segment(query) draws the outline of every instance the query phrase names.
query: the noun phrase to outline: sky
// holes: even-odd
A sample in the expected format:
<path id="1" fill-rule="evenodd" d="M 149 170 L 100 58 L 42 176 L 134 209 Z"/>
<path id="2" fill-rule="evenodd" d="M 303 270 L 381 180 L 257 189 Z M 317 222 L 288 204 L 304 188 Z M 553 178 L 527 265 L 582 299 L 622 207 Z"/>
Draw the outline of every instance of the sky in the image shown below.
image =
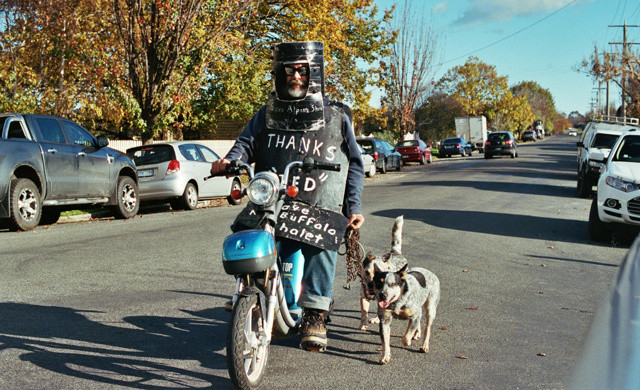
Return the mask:
<path id="1" fill-rule="evenodd" d="M 605 84 L 600 92 L 597 85 L 590 76 L 578 70 L 583 59 L 587 59 L 593 54 L 596 44 L 599 51 L 621 50 L 622 45 L 612 45 L 611 42 L 623 42 L 623 28 L 610 25 L 640 25 L 640 1 L 636 0 L 411 0 L 412 8 L 415 14 L 423 16 L 424 23 L 430 23 L 441 32 L 440 47 L 443 53 L 435 77 L 436 81 L 452 68 L 464 64 L 471 55 L 494 67 L 499 75 L 508 77 L 509 87 L 524 81 L 534 81 L 552 93 L 557 111 L 568 114 L 574 110 L 584 114 L 596 105 L 599 91 L 602 108 L 606 98 Z M 627 27 L 627 41 L 640 43 L 640 27 Z M 396 2 L 401 7 L 406 0 L 373 0 L 379 9 L 388 9 Z M 620 105 L 620 90 L 610 83 L 610 101 Z M 638 50 L 639 45 L 630 45 L 631 49 Z"/>

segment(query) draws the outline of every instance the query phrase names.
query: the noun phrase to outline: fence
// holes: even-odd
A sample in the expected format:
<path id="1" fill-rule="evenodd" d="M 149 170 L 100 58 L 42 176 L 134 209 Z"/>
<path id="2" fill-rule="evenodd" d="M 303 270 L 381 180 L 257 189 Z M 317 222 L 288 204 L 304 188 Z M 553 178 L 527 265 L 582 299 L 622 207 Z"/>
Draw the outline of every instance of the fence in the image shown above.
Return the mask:
<path id="1" fill-rule="evenodd" d="M 207 146 L 215 152 L 221 157 L 224 157 L 233 145 L 236 140 L 198 140 L 193 142 L 202 144 Z M 143 145 L 141 141 L 131 140 L 110 140 L 109 147 L 124 153 L 129 148 Z M 155 143 L 167 142 L 165 141 L 155 141 Z"/>

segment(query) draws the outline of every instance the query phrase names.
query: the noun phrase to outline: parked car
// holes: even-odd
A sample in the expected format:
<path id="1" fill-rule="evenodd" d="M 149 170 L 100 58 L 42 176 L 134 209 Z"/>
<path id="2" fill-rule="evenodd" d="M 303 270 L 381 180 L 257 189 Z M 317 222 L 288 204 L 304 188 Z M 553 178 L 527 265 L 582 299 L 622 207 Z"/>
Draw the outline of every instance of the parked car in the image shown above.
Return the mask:
<path id="1" fill-rule="evenodd" d="M 574 129 L 569 129 L 567 134 L 571 136 L 577 136 L 577 131 Z"/>
<path id="2" fill-rule="evenodd" d="M 640 129 L 631 129 L 620 136 L 606 159 L 602 151 L 592 152 L 590 159 L 605 166 L 598 181 L 597 193 L 592 202 L 589 217 L 588 228 L 591 239 L 598 241 L 605 241 L 609 240 L 613 228 L 617 225 L 624 225 L 631 226 L 636 230 L 640 230 Z"/>
<path id="3" fill-rule="evenodd" d="M 376 167 L 375 161 L 371 155 L 366 153 L 360 145 L 358 145 L 362 156 L 365 175 L 368 177 L 372 177 L 375 176 L 377 170 Z"/>
<path id="4" fill-rule="evenodd" d="M 452 155 L 459 154 L 463 157 L 467 156 L 471 156 L 472 152 L 472 146 L 465 140 L 462 138 L 454 137 L 445 139 L 440 146 L 439 151 L 439 157 L 449 157 Z"/>
<path id="5" fill-rule="evenodd" d="M 121 153 L 108 147 L 109 141 L 105 135 L 95 137 L 77 123 L 61 117 L 42 115 L 9 113 L 0 115 L 0 224 L 5 218 L 10 230 L 30 230 L 41 224 L 56 223 L 62 210 L 94 205 L 109 207 L 117 218 L 127 219 L 135 216 L 139 210 L 138 181 L 133 162 Z"/>
<path id="6" fill-rule="evenodd" d="M 358 138 L 357 142 L 365 152 L 373 157 L 377 168 L 381 173 L 385 174 L 387 170 L 395 168 L 399 172 L 402 168 L 402 156 L 387 142 L 381 139 L 372 137 L 366 138 Z"/>
<path id="7" fill-rule="evenodd" d="M 484 158 L 489 159 L 496 155 L 508 155 L 513 158 L 518 157 L 518 147 L 517 142 L 513 134 L 507 131 L 502 131 L 500 132 L 493 132 L 489 134 L 486 142 L 485 143 Z"/>
<path id="8" fill-rule="evenodd" d="M 424 165 L 426 161 L 429 165 L 432 161 L 432 155 L 430 146 L 421 140 L 405 140 L 399 142 L 395 145 L 395 149 L 402 155 L 403 163 L 405 166 L 407 162 L 418 162 L 422 165 Z"/>
<path id="9" fill-rule="evenodd" d="M 191 210 L 195 209 L 199 200 L 221 197 L 227 197 L 228 202 L 233 205 L 238 204 L 240 200 L 236 200 L 231 197 L 232 191 L 241 189 L 241 183 L 238 177 L 215 177 L 205 181 L 204 178 L 210 175 L 211 163 L 219 159 L 218 155 L 206 146 L 190 141 L 151 144 L 127 149 L 126 153 L 135 163 L 139 180 L 140 197 L 142 201 L 153 201 L 168 200 L 172 208 Z"/>
<path id="10" fill-rule="evenodd" d="M 535 131 L 533 130 L 527 130 L 525 131 L 524 131 L 521 137 L 522 142 L 530 141 L 534 141 L 534 143 L 537 139 L 537 135 Z"/>
<path id="11" fill-rule="evenodd" d="M 612 147 L 622 133 L 630 129 L 638 126 L 638 119 L 634 118 L 606 117 L 606 116 L 588 123 L 585 128 L 577 145 L 578 149 L 577 156 L 578 167 L 577 186 L 578 196 L 585 198 L 590 197 L 593 191 L 593 187 L 597 184 L 603 165 L 600 163 L 591 159 L 590 155 L 595 152 L 603 153 L 605 160 L 608 155 Z"/>

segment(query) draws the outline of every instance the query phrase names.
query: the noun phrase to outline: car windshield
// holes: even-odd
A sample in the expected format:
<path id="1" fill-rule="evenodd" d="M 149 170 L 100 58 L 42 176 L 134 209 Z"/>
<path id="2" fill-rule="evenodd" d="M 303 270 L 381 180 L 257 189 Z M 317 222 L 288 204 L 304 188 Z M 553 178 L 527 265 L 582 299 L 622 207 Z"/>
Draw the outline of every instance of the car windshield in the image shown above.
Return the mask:
<path id="1" fill-rule="evenodd" d="M 613 157 L 613 161 L 636 162 L 640 162 L 640 136 L 628 136 L 621 140 L 619 147 Z"/>
<path id="2" fill-rule="evenodd" d="M 372 150 L 373 148 L 373 144 L 369 142 L 358 142 L 361 147 L 366 151 Z"/>
<path id="3" fill-rule="evenodd" d="M 451 138 L 449 139 L 445 139 L 443 142 L 443 144 L 456 144 L 461 142 L 459 138 Z"/>
<path id="4" fill-rule="evenodd" d="M 489 141 L 490 140 L 495 141 L 503 141 L 511 139 L 507 133 L 493 133 L 488 136 Z"/>
<path id="5" fill-rule="evenodd" d="M 396 144 L 396 147 L 407 147 L 418 146 L 418 141 L 414 140 L 410 140 L 406 141 L 401 141 Z"/>
<path id="6" fill-rule="evenodd" d="M 169 145 L 150 145 L 127 151 L 127 154 L 137 166 L 161 163 L 175 159 L 175 153 L 173 147 Z"/>
<path id="7" fill-rule="evenodd" d="M 597 148 L 603 148 L 610 149 L 613 147 L 619 136 L 620 135 L 610 134 L 599 133 L 595 135 L 591 148 L 592 147 Z"/>

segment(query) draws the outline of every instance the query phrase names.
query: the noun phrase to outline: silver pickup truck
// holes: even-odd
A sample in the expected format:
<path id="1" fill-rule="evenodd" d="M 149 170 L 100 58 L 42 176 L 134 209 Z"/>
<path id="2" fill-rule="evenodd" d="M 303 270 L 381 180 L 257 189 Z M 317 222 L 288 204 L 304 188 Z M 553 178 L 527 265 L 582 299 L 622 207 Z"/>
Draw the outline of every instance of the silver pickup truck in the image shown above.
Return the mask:
<path id="1" fill-rule="evenodd" d="M 57 222 L 62 210 L 76 208 L 80 205 L 102 205 L 112 207 L 115 217 L 126 219 L 136 215 L 139 208 L 138 180 L 134 164 L 126 155 L 107 147 L 109 141 L 106 136 L 95 137 L 73 121 L 53 116 L 9 113 L 0 115 L 0 219 L 12 230 L 30 230 L 40 224 Z"/>

